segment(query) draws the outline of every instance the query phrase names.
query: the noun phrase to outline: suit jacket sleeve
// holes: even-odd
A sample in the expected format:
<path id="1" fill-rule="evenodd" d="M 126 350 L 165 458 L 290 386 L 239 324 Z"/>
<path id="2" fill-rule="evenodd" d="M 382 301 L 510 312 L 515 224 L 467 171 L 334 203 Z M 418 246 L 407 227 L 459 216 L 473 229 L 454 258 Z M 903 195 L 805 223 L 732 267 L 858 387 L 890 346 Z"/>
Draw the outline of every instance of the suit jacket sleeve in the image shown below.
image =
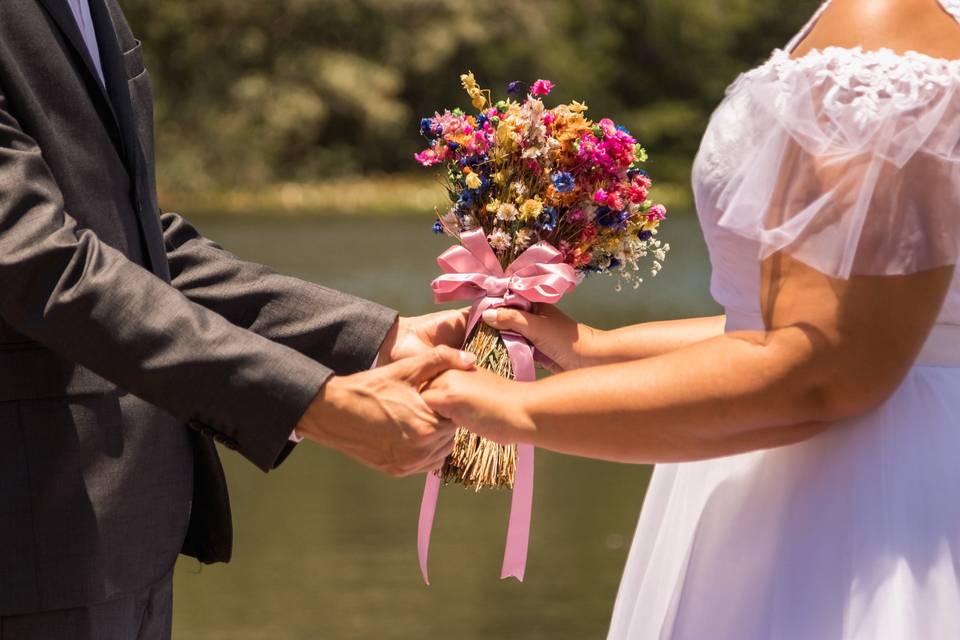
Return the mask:
<path id="1" fill-rule="evenodd" d="M 272 468 L 286 445 L 292 429 L 332 370 L 294 349 L 232 324 L 227 318 L 189 300 L 185 295 L 79 226 L 64 209 L 63 197 L 35 141 L 20 129 L 0 89 L 0 314 L 16 330 L 149 402 L 185 420 L 198 421 L 265 471 Z"/>
<path id="2" fill-rule="evenodd" d="M 241 260 L 203 236 L 177 213 L 164 213 L 161 217 L 173 286 L 194 302 L 218 313 L 234 324 L 298 351 L 341 374 L 353 373 L 370 367 L 386 334 L 396 319 L 396 313 L 379 305 L 299 279 L 281 275 L 265 266 Z"/>

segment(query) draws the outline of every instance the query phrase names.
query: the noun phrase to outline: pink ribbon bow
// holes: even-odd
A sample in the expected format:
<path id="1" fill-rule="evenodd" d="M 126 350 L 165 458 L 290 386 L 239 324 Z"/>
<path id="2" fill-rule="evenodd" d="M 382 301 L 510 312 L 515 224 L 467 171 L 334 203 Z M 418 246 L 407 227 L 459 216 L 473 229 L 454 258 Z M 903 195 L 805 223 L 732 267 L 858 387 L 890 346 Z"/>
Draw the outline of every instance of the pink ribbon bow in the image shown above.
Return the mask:
<path id="1" fill-rule="evenodd" d="M 579 279 L 573 268 L 563 262 L 561 253 L 547 243 L 538 243 L 527 249 L 506 268 L 502 268 L 481 228 L 461 234 L 461 245 L 452 247 L 439 256 L 437 261 L 444 273 L 431 283 L 436 303 L 463 300 L 473 300 L 467 328 L 467 336 L 487 309 L 507 307 L 529 310 L 534 303 L 555 304 L 567 293 L 577 286 Z M 533 446 L 519 443 L 516 473 L 501 578 L 514 577 L 523 582 L 527 555 L 533 492 Z M 435 471 L 427 475 L 420 513 L 418 531 L 418 558 L 424 581 L 429 584 L 427 563 L 430 539 L 441 480 Z M 520 334 L 502 331 L 501 335 L 509 353 L 516 380 L 531 381 L 535 379 L 534 349 Z"/>

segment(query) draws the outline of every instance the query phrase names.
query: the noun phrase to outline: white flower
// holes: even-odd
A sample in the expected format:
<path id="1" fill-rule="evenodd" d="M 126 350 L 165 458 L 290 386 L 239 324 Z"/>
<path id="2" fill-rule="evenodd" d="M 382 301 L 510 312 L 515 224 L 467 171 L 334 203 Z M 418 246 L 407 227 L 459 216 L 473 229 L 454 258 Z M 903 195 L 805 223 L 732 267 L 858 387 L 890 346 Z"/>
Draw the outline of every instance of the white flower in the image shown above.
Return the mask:
<path id="1" fill-rule="evenodd" d="M 526 197 L 527 191 L 527 187 L 521 182 L 517 181 L 512 183 L 511 187 L 511 191 L 517 199 L 522 199 Z"/>
<path id="2" fill-rule="evenodd" d="M 497 219 L 507 222 L 514 220 L 518 214 L 516 206 L 510 203 L 503 203 L 498 208 L 496 214 Z"/>
<path id="3" fill-rule="evenodd" d="M 457 216 L 455 208 L 451 208 L 440 218 L 445 229 L 456 231 L 459 230 L 459 220 Z"/>
<path id="4" fill-rule="evenodd" d="M 503 252 L 509 249 L 512 243 L 512 239 L 510 234 L 501 229 L 495 229 L 488 237 L 489 245 L 496 251 Z"/>
<path id="5" fill-rule="evenodd" d="M 529 246 L 532 240 L 532 232 L 528 229 L 521 229 L 515 233 L 514 242 L 516 248 L 523 249 Z"/>

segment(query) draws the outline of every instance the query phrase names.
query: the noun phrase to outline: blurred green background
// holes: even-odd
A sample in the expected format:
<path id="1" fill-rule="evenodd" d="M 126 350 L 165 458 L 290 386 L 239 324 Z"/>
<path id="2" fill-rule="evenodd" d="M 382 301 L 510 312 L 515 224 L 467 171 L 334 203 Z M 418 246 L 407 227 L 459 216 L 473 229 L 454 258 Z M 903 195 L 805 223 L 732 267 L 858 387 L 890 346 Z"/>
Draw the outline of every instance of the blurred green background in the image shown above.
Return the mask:
<path id="1" fill-rule="evenodd" d="M 469 107 L 457 76 L 468 68 L 497 96 L 508 81 L 549 78 L 557 84 L 552 101 L 585 100 L 593 117 L 609 116 L 629 127 L 651 152 L 656 198 L 672 205 L 662 236 L 674 247 L 661 276 L 638 290 L 616 293 L 613 279 L 590 279 L 563 304 L 567 311 L 600 327 L 718 312 L 708 295 L 709 264 L 690 201 L 688 171 L 710 113 L 735 75 L 761 61 L 800 28 L 817 2 L 777 0 L 489 0 L 481 4 L 449 0 L 273 0 L 269 2 L 124 0 L 123 7 L 144 46 L 155 89 L 161 207 L 179 210 L 228 249 L 286 272 L 373 299 L 410 314 L 433 309 L 427 284 L 436 273 L 433 259 L 450 241 L 430 234 L 433 207 L 444 201 L 435 179 L 414 165 L 419 118 L 443 107 Z M 174 637 L 182 640 L 483 638 L 566 639 L 602 638 L 650 472 L 648 467 L 606 464 L 539 452 L 530 556 L 525 584 L 498 581 L 509 503 L 507 493 L 474 494 L 452 486 L 441 493 L 431 558 L 432 588 L 420 583 L 414 541 L 422 478 L 388 480 L 320 447 L 302 446 L 281 469 L 267 477 L 232 452 L 224 455 L 235 509 L 236 549 L 232 564 L 208 567 L 183 559 L 177 569 Z"/>

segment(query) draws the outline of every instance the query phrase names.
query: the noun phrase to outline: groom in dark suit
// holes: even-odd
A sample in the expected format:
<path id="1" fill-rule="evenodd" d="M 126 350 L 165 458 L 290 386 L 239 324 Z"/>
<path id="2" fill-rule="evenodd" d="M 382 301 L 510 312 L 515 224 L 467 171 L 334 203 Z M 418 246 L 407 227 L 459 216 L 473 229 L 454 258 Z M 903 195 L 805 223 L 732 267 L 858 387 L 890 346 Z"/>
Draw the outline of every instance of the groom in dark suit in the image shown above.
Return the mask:
<path id="1" fill-rule="evenodd" d="M 0 640 L 169 638 L 172 566 L 181 552 L 208 563 L 230 560 L 232 536 L 226 487 L 213 439 L 239 452 L 265 471 L 276 468 L 301 436 L 332 446 L 371 466 L 398 475 L 436 466 L 450 445 L 451 428 L 426 409 L 415 387 L 446 368 L 471 366 L 457 350 L 430 347 L 462 339 L 463 317 L 455 312 L 406 321 L 385 308 L 239 260 L 205 238 L 176 213 L 159 214 L 155 191 L 151 86 L 140 48 L 115 0 L 1 0 L 0 5 Z"/>

